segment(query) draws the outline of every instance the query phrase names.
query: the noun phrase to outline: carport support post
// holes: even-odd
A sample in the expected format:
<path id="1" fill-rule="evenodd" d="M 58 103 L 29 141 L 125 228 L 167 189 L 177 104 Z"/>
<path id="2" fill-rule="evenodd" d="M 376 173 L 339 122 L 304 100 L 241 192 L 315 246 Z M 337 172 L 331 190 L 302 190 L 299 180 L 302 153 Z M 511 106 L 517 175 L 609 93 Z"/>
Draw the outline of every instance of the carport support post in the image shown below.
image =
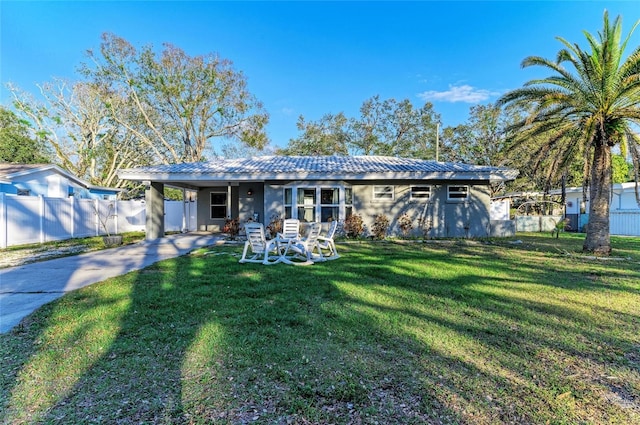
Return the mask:
<path id="1" fill-rule="evenodd" d="M 161 183 L 153 182 L 149 182 L 146 187 L 145 193 L 146 211 L 146 240 L 154 240 L 164 237 L 164 185 Z"/>

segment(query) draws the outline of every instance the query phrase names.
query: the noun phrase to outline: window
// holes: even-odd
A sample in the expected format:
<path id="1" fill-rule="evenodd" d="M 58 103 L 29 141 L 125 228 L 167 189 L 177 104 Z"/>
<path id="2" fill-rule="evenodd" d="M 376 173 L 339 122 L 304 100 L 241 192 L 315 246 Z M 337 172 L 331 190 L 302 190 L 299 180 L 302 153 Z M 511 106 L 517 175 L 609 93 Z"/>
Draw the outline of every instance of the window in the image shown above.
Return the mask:
<path id="1" fill-rule="evenodd" d="M 227 193 L 223 192 L 211 192 L 210 195 L 210 211 L 211 219 L 225 219 L 227 215 Z"/>
<path id="2" fill-rule="evenodd" d="M 30 196 L 30 190 L 26 189 L 17 189 L 17 195 L 20 196 Z"/>
<path id="3" fill-rule="evenodd" d="M 431 193 L 431 186 L 411 186 L 410 191 L 410 200 L 419 201 L 428 201 L 430 197 Z"/>
<path id="4" fill-rule="evenodd" d="M 339 188 L 320 188 L 321 197 L 320 195 L 321 203 L 321 222 L 328 222 L 338 220 L 340 203 L 339 198 Z"/>
<path id="5" fill-rule="evenodd" d="M 343 219 L 352 214 L 353 193 L 351 188 L 346 188 L 341 186 L 331 187 L 318 186 L 308 187 L 295 187 L 290 187 L 284 188 L 283 193 L 285 213 L 285 218 L 296 218 L 302 221 L 313 222 L 317 221 L 326 222 Z"/>
<path id="6" fill-rule="evenodd" d="M 284 191 L 284 197 L 285 215 L 285 219 L 288 218 L 293 218 L 292 214 L 292 210 L 293 200 L 292 195 L 293 189 L 291 188 L 285 188 Z"/>
<path id="7" fill-rule="evenodd" d="M 345 188 L 345 202 L 344 200 L 345 206 L 345 218 L 351 216 L 353 210 L 352 206 L 353 202 L 353 195 L 352 188 Z"/>
<path id="8" fill-rule="evenodd" d="M 316 221 L 316 188 L 298 188 L 297 193 L 297 218 L 302 221 L 312 222 Z"/>
<path id="9" fill-rule="evenodd" d="M 469 195 L 469 186 L 448 186 L 448 201 L 464 201 L 468 199 Z"/>
<path id="10" fill-rule="evenodd" d="M 394 186 L 373 186 L 373 199 L 379 201 L 390 200 L 394 200 Z"/>

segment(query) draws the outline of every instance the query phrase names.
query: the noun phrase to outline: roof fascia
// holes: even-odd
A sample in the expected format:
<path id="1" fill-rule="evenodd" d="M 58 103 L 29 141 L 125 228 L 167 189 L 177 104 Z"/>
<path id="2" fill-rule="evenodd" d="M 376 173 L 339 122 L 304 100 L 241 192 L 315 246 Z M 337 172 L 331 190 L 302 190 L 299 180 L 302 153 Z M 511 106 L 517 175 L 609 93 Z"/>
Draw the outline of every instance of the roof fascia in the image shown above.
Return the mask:
<path id="1" fill-rule="evenodd" d="M 11 179 L 24 176 L 35 173 L 45 171 L 52 169 L 58 172 L 58 173 L 65 174 L 65 171 L 53 164 L 45 165 L 35 168 L 24 169 L 26 170 L 5 174 L 5 178 Z"/>
<path id="2" fill-rule="evenodd" d="M 163 182 L 180 181 L 200 181 L 204 180 L 217 181 L 245 181 L 288 180 L 458 180 L 481 181 L 499 181 L 514 180 L 508 173 L 491 171 L 487 172 L 412 172 L 390 173 L 338 173 L 334 174 L 320 173 L 200 173 L 151 173 L 132 170 L 127 170 L 119 173 L 119 177 L 127 180 L 142 181 L 146 180 Z"/>
<path id="3" fill-rule="evenodd" d="M 9 174 L 5 175 L 6 178 L 14 178 L 21 177 L 40 172 L 45 171 L 51 170 L 86 188 L 99 188 L 96 186 L 92 186 L 87 182 L 54 164 L 44 165 L 45 166 L 30 169 Z"/>

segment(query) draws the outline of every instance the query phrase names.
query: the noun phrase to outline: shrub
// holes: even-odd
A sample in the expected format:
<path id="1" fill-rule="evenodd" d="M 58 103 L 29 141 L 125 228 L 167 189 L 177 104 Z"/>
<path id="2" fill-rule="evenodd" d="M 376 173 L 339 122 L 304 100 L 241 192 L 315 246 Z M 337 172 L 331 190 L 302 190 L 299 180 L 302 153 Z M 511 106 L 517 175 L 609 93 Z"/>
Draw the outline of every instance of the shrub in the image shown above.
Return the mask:
<path id="1" fill-rule="evenodd" d="M 403 237 L 408 237 L 410 233 L 413 229 L 412 219 L 405 213 L 398 218 L 398 225 L 402 233 Z"/>
<path id="2" fill-rule="evenodd" d="M 389 228 L 389 223 L 390 225 L 389 219 L 386 215 L 380 214 L 375 216 L 374 222 L 371 229 L 374 238 L 379 239 L 383 239 L 386 235 Z"/>
<path id="3" fill-rule="evenodd" d="M 281 232 L 283 223 L 278 214 L 273 214 L 271 217 L 270 222 L 266 227 L 266 231 L 269 232 L 271 238 L 275 238 L 277 235 L 277 233 Z"/>
<path id="4" fill-rule="evenodd" d="M 344 222 L 343 229 L 347 237 L 351 237 L 355 238 L 361 236 L 364 230 L 364 227 L 362 217 L 358 214 L 352 214 L 346 218 Z"/>
<path id="5" fill-rule="evenodd" d="M 227 219 L 225 220 L 225 224 L 223 228 L 223 233 L 225 233 L 229 234 L 229 237 L 234 238 L 238 235 L 239 231 L 239 220 L 240 219 L 237 218 L 233 219 Z"/>

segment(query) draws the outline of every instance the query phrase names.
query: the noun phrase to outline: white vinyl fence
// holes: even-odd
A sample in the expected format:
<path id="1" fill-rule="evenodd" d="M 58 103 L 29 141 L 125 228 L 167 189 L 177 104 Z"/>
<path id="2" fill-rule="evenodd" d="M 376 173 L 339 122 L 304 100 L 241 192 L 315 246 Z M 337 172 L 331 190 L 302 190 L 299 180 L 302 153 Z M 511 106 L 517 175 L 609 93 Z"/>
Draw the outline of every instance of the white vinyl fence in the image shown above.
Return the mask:
<path id="1" fill-rule="evenodd" d="M 105 225 L 109 233 L 119 233 L 145 230 L 146 209 L 144 201 L 115 201 L 68 198 L 52 198 L 9 195 L 0 192 L 0 248 L 5 248 L 9 246 L 45 242 L 80 237 L 106 235 Z M 195 202 L 165 201 L 165 231 L 196 230 L 196 209 Z"/>
<path id="2" fill-rule="evenodd" d="M 640 210 L 617 210 L 610 212 L 610 235 L 640 236 Z M 556 224 L 563 216 L 515 216 L 516 226 L 516 231 L 521 232 L 549 232 L 553 230 Z M 577 228 L 584 232 L 583 225 L 588 223 L 588 215 L 581 214 L 579 218 L 580 223 Z"/>
<path id="3" fill-rule="evenodd" d="M 615 235 L 640 236 L 640 210 L 630 210 L 626 211 L 622 210 L 610 211 L 610 234 Z"/>

